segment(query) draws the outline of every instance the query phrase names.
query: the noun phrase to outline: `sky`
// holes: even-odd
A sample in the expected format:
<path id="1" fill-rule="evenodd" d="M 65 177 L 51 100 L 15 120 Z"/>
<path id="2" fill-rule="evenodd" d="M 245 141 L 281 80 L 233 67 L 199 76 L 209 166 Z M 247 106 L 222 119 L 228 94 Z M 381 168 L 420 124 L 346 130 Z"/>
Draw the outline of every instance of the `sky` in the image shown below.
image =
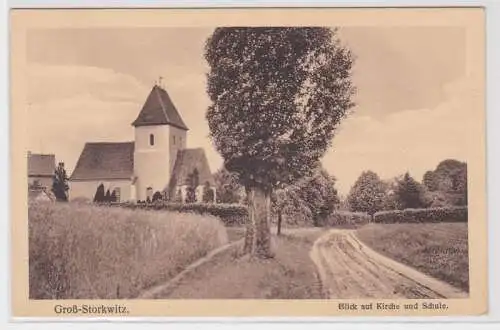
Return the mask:
<path id="1" fill-rule="evenodd" d="M 27 35 L 27 58 L 26 75 L 28 87 L 26 108 L 29 114 L 29 150 L 33 152 L 54 153 L 58 161 L 64 161 L 70 174 L 86 142 L 133 141 L 133 122 L 158 77 L 163 76 L 163 84 L 190 130 L 188 134 L 188 147 L 204 147 L 213 173 L 221 166 L 222 160 L 208 138 L 209 132 L 205 114 L 209 101 L 205 91 L 207 66 L 203 57 L 204 44 L 214 28 L 87 28 L 83 29 L 42 29 L 30 30 Z M 337 189 L 345 195 L 362 171 L 373 170 L 383 179 L 388 179 L 408 171 L 419 181 L 427 170 L 434 169 L 440 161 L 449 158 L 466 161 L 467 124 L 475 96 L 470 79 L 466 74 L 465 30 L 459 27 L 363 27 L 340 28 L 339 34 L 343 43 L 351 49 L 356 58 L 353 73 L 353 81 L 358 91 L 355 97 L 356 106 L 351 114 L 339 125 L 331 147 L 322 159 L 323 167 L 337 179 Z"/>

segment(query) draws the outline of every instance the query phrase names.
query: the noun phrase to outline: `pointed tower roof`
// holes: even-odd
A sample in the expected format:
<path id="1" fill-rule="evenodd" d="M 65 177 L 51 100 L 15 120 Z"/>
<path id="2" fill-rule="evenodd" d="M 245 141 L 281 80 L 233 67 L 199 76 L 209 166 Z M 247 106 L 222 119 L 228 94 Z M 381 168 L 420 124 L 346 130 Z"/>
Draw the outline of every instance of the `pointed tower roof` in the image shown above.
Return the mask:
<path id="1" fill-rule="evenodd" d="M 140 126 L 159 125 L 171 125 L 184 130 L 188 130 L 180 115 L 168 94 L 164 89 L 157 85 L 155 85 L 152 89 L 143 107 L 138 116 L 132 125 L 136 127 Z"/>

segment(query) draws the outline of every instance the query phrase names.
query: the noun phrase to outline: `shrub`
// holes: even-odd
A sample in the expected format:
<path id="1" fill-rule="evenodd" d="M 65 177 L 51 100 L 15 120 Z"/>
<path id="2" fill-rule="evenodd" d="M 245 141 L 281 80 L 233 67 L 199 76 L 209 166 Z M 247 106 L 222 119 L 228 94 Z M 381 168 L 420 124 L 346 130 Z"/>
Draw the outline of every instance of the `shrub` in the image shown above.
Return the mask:
<path id="1" fill-rule="evenodd" d="M 248 211 L 246 206 L 239 204 L 224 204 L 202 203 L 183 203 L 161 202 L 162 201 L 154 203 L 137 204 L 127 203 L 118 204 L 116 205 L 131 208 L 142 208 L 156 210 L 197 213 L 195 214 L 208 214 L 219 218 L 227 226 L 244 225 L 248 217 Z"/>
<path id="2" fill-rule="evenodd" d="M 105 206 L 31 202 L 29 208 L 29 298 L 34 299 L 102 299 L 133 298 L 138 296 L 141 291 L 171 278 L 184 268 L 210 251 L 227 242 L 227 233 L 221 222 L 216 217 L 172 212 L 157 212 L 142 210 L 130 210 Z"/>
<path id="3" fill-rule="evenodd" d="M 156 191 L 153 196 L 152 201 L 153 202 L 159 201 L 163 200 L 163 195 L 158 191 Z"/>
<path id="4" fill-rule="evenodd" d="M 366 224 L 370 222 L 370 216 L 366 213 L 358 212 L 334 211 L 325 221 L 324 226 L 331 227 L 339 226 L 344 227 L 357 227 Z"/>
<path id="5" fill-rule="evenodd" d="M 385 211 L 379 212 L 374 215 L 374 223 L 415 223 L 438 222 L 468 222 L 468 211 L 467 207 L 444 207 L 442 208 L 414 209 L 410 209 L 391 211 Z"/>
<path id="6" fill-rule="evenodd" d="M 207 184 L 203 187 L 203 196 L 202 196 L 204 204 L 205 203 L 212 203 L 214 200 L 214 192 L 211 186 Z"/>
<path id="7" fill-rule="evenodd" d="M 103 184 L 101 184 L 97 187 L 96 192 L 94 198 L 94 202 L 98 203 L 101 202 L 105 201 L 105 189 Z"/>

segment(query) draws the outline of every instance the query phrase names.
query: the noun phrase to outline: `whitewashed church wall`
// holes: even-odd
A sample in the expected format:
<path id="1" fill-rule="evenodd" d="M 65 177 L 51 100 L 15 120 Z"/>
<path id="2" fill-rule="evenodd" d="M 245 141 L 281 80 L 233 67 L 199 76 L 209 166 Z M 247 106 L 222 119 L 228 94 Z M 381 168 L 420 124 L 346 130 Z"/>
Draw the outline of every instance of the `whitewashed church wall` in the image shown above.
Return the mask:
<path id="1" fill-rule="evenodd" d="M 136 127 L 135 132 L 134 171 L 134 175 L 138 178 L 136 182 L 136 196 L 138 200 L 146 200 L 147 196 L 147 189 L 152 188 L 153 194 L 157 191 L 162 191 L 168 184 L 170 177 L 170 159 L 169 130 L 167 125 L 161 126 L 152 126 Z M 150 140 L 153 135 L 153 141 Z"/>
<path id="2" fill-rule="evenodd" d="M 131 180 L 113 180 L 111 181 L 70 181 L 69 184 L 70 188 L 69 193 L 69 199 L 70 201 L 76 198 L 84 198 L 92 201 L 95 195 L 98 186 L 102 183 L 105 189 L 105 193 L 109 189 L 111 193 L 116 187 L 120 188 L 120 201 L 128 201 L 131 197 Z"/>

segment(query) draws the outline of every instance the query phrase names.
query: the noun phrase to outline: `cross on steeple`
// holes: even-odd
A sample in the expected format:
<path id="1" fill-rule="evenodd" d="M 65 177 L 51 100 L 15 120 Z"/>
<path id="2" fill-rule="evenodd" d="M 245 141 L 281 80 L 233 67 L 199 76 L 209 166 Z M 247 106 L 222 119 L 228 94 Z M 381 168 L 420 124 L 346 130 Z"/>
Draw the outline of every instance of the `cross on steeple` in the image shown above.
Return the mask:
<path id="1" fill-rule="evenodd" d="M 159 87 L 163 87 L 162 84 L 163 77 L 161 76 L 159 76 L 158 83 Z"/>

